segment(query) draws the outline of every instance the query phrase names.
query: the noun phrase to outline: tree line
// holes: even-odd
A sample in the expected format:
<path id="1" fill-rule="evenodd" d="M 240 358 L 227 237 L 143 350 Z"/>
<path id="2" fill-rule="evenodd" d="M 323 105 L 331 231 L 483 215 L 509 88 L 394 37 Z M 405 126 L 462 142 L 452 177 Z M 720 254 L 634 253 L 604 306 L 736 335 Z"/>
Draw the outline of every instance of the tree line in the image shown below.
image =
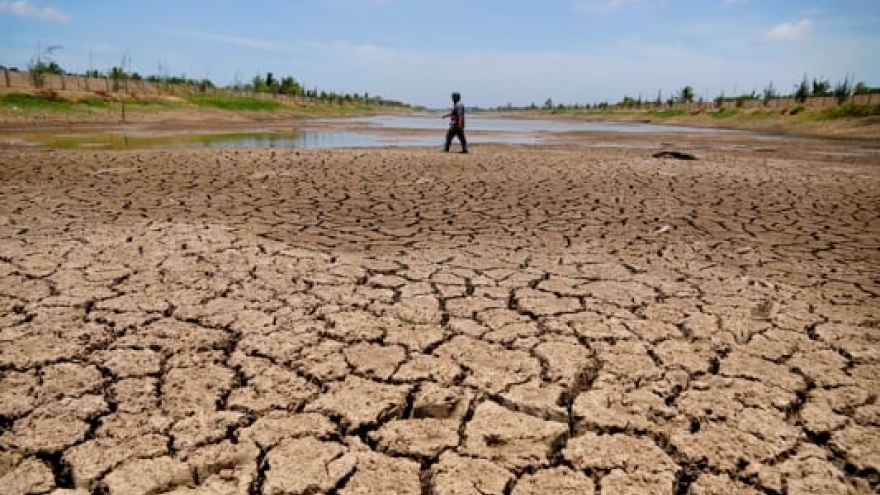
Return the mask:
<path id="1" fill-rule="evenodd" d="M 260 74 L 255 75 L 248 84 L 242 84 L 237 81 L 226 88 L 234 91 L 245 92 L 265 93 L 295 97 L 301 97 L 315 100 L 344 103 L 359 102 L 389 105 L 404 106 L 409 106 L 402 102 L 387 99 L 377 96 L 372 96 L 367 92 L 361 93 L 340 93 L 322 90 L 316 88 L 308 89 L 301 83 L 291 76 L 278 77 L 272 72 L 267 72 L 264 76 Z"/>
<path id="2" fill-rule="evenodd" d="M 113 82 L 113 91 L 120 91 L 128 81 L 147 81 L 159 88 L 171 86 L 188 86 L 204 94 L 217 89 L 239 93 L 268 94 L 338 103 L 358 102 L 394 106 L 411 106 L 405 103 L 363 93 L 339 93 L 316 88 L 308 89 L 292 76 L 277 77 L 273 72 L 255 75 L 247 84 L 236 81 L 231 85 L 219 89 L 209 78 L 197 79 L 167 75 L 160 64 L 159 75 L 142 76 L 129 68 L 130 60 L 127 52 L 119 66 L 111 67 L 107 74 L 90 68 L 83 76 L 97 78 L 107 78 Z M 869 87 L 865 82 L 855 82 L 850 75 L 834 84 L 828 79 L 821 77 L 809 79 L 806 74 L 795 84 L 791 93 L 780 93 L 771 80 L 762 90 L 728 97 L 723 92 L 711 100 L 718 109 L 734 103 L 738 108 L 750 101 L 761 101 L 766 107 L 772 100 L 791 99 L 800 104 L 806 103 L 809 98 L 824 97 L 833 97 L 840 106 L 858 95 L 880 94 L 880 88 Z M 603 109 L 614 108 L 637 109 L 645 107 L 656 107 L 707 103 L 703 97 L 698 97 L 693 87 L 688 85 L 665 97 L 661 89 L 654 98 L 625 96 L 617 103 L 576 104 L 572 105 L 556 104 L 549 97 L 540 108 L 535 102 L 525 107 L 516 107 L 509 103 L 496 110 L 537 109 L 551 110 L 558 109 Z M 28 71 L 36 88 L 41 88 L 46 74 L 68 75 L 54 59 L 53 53 L 63 47 L 55 45 L 41 49 L 39 44 L 36 51 L 28 66 Z M 17 71 L 14 67 L 7 70 Z"/>
<path id="3" fill-rule="evenodd" d="M 89 69 L 83 74 L 68 73 L 54 60 L 53 53 L 63 47 L 56 45 L 42 48 L 38 45 L 36 52 L 28 64 L 27 71 L 35 88 L 42 88 L 47 75 L 67 75 L 94 78 L 106 78 L 112 81 L 113 91 L 125 89 L 128 81 L 146 81 L 159 88 L 173 86 L 185 86 L 193 88 L 202 93 L 218 90 L 224 90 L 239 93 L 254 93 L 289 96 L 333 103 L 348 103 L 359 102 L 389 106 L 410 106 L 402 102 L 388 99 L 365 92 L 361 94 L 329 91 L 316 88 L 307 89 L 303 84 L 291 76 L 278 77 L 272 72 L 255 75 L 249 83 L 242 84 L 237 79 L 232 85 L 217 87 L 209 78 L 197 79 L 170 75 L 165 72 L 160 63 L 159 74 L 143 76 L 137 72 L 129 70 L 130 60 L 127 52 L 120 64 L 112 67 L 105 73 L 95 69 Z M 19 68 L 0 65 L 0 70 L 5 69 L 16 73 Z"/>
<path id="4" fill-rule="evenodd" d="M 791 93 L 783 93 L 777 90 L 772 81 L 765 86 L 761 92 L 754 91 L 733 96 L 729 96 L 722 93 L 711 100 L 718 108 L 731 104 L 740 107 L 750 101 L 761 101 L 765 106 L 778 99 L 791 99 L 803 105 L 810 98 L 833 97 L 839 105 L 851 101 L 854 96 L 880 94 L 880 88 L 871 87 L 863 82 L 854 82 L 851 75 L 834 84 L 826 78 L 809 78 L 805 74 L 799 83 L 795 84 Z M 511 104 L 496 108 L 496 110 L 539 109 L 545 110 L 562 109 L 601 109 L 616 108 L 637 109 L 645 107 L 654 107 L 697 104 L 703 105 L 708 102 L 704 98 L 697 95 L 693 86 L 687 85 L 667 96 L 660 91 L 652 98 L 625 96 L 617 103 L 601 102 L 593 104 L 568 104 L 554 103 L 553 98 L 547 98 L 541 106 L 533 102 L 525 107 L 516 107 Z"/>

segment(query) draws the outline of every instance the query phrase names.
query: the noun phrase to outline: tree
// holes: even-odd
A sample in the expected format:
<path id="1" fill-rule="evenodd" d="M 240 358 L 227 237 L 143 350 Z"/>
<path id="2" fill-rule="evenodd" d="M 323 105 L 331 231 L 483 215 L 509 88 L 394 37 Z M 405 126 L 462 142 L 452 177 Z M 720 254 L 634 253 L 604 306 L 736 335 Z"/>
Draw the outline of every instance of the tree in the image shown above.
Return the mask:
<path id="1" fill-rule="evenodd" d="M 740 108 L 744 107 L 746 102 L 750 100 L 754 100 L 758 98 L 754 90 L 750 93 L 746 93 L 736 97 L 735 102 L 736 100 L 736 108 Z"/>
<path id="2" fill-rule="evenodd" d="M 621 102 L 621 106 L 625 108 L 631 108 L 639 106 L 635 98 L 629 96 L 625 96 Z"/>
<path id="3" fill-rule="evenodd" d="M 280 93 L 292 96 L 302 96 L 303 92 L 303 87 L 292 77 L 287 77 L 282 78 L 279 89 Z"/>
<path id="4" fill-rule="evenodd" d="M 280 81 L 276 78 L 272 72 L 268 72 L 266 76 L 266 90 L 273 93 L 279 93 L 281 85 Z"/>
<path id="5" fill-rule="evenodd" d="M 119 91 L 123 80 L 125 76 L 125 72 L 123 67 L 119 66 L 116 66 L 111 68 L 109 76 L 113 83 L 113 92 Z"/>
<path id="6" fill-rule="evenodd" d="M 265 91 L 265 83 L 263 77 L 258 74 L 252 79 L 252 90 L 256 92 L 260 92 Z"/>
<path id="7" fill-rule="evenodd" d="M 763 103 L 766 107 L 773 99 L 777 98 L 777 93 L 772 81 L 770 81 L 763 91 Z"/>
<path id="8" fill-rule="evenodd" d="M 823 78 L 818 79 L 814 78 L 812 82 L 812 90 L 811 95 L 817 97 L 823 97 L 831 95 L 831 85 L 829 81 Z"/>
<path id="9" fill-rule="evenodd" d="M 796 87 L 794 98 L 796 102 L 801 103 L 805 103 L 810 94 L 808 83 L 806 75 L 804 75 L 800 83 Z"/>
<path id="10" fill-rule="evenodd" d="M 62 48 L 62 45 L 53 45 L 48 47 L 43 51 L 38 42 L 37 49 L 28 66 L 28 70 L 30 74 L 35 87 L 39 89 L 43 86 L 46 74 L 63 74 L 64 72 L 52 58 L 54 52 Z"/>
<path id="11" fill-rule="evenodd" d="M 215 87 L 214 86 L 213 82 L 209 79 L 206 78 L 199 81 L 198 85 L 200 93 L 206 93 L 208 89 L 212 89 Z"/>
<path id="12" fill-rule="evenodd" d="M 694 102 L 694 89 L 690 86 L 686 86 L 681 89 L 678 95 L 678 101 L 685 104 Z"/>
<path id="13" fill-rule="evenodd" d="M 845 103 L 851 96 L 853 92 L 853 85 L 851 80 L 848 75 L 843 81 L 835 85 L 833 93 L 837 101 L 838 105 Z"/>

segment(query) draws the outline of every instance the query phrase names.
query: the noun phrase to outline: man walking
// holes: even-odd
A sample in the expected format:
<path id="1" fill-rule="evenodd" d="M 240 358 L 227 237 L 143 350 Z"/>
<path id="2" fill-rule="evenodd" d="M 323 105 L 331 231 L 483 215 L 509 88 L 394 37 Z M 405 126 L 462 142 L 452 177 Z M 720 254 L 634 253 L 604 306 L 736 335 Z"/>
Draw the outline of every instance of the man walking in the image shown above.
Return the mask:
<path id="1" fill-rule="evenodd" d="M 468 153 L 467 142 L 464 132 L 465 124 L 465 109 L 464 105 L 461 101 L 461 97 L 458 92 L 454 92 L 451 96 L 454 105 L 450 112 L 443 115 L 442 118 L 450 117 L 450 124 L 446 136 L 444 151 L 448 153 L 453 139 L 457 137 L 462 147 L 462 153 Z"/>

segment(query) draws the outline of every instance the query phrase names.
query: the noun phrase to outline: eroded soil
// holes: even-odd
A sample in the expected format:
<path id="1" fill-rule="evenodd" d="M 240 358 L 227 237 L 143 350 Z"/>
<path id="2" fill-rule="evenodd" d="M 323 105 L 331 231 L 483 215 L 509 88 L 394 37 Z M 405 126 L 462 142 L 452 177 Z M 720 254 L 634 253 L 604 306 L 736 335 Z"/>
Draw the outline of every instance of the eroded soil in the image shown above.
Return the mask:
<path id="1" fill-rule="evenodd" d="M 659 141 L 631 149 L 595 147 L 586 142 L 553 147 L 483 146 L 464 156 L 423 149 L 362 150 L 94 151 L 0 150 L 0 492 L 11 495 L 368 494 L 821 494 L 876 493 L 880 485 L 880 157 L 875 149 L 805 140 L 732 141 L 704 137 L 680 144 L 696 161 L 651 158 Z"/>

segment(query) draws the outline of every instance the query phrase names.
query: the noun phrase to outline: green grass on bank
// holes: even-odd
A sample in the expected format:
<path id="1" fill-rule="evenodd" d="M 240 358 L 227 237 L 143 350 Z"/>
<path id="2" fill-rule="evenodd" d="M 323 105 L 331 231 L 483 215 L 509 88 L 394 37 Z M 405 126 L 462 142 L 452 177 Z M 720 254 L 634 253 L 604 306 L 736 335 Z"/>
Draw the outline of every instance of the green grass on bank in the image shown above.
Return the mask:
<path id="1" fill-rule="evenodd" d="M 76 119 L 82 116 L 120 113 L 123 105 L 127 113 L 153 113 L 200 108 L 231 112 L 273 114 L 281 118 L 294 117 L 326 117 L 409 111 L 403 107 L 390 107 L 360 100 L 309 100 L 289 101 L 233 95 L 188 95 L 182 96 L 126 97 L 122 106 L 119 94 L 85 93 L 75 94 L 46 91 L 39 93 L 0 93 L 0 113 L 6 112 L 42 114 L 48 113 Z M 796 104 L 792 106 L 773 106 L 750 108 L 732 107 L 695 109 L 682 106 L 660 109 L 606 106 L 591 108 L 554 107 L 517 110 L 507 113 L 535 117 L 550 117 L 592 120 L 648 121 L 698 125 L 705 124 L 737 127 L 741 126 L 814 123 L 838 120 L 863 120 L 873 122 L 880 120 L 880 103 L 865 104 L 845 103 L 840 105 L 818 108 Z"/>
<path id="2" fill-rule="evenodd" d="M 9 107 L 14 107 L 23 110 L 42 110 L 65 111 L 73 110 L 84 107 L 105 108 L 108 106 L 107 100 L 98 96 L 85 98 L 73 101 L 45 95 L 20 93 L 9 93 L 0 95 L 0 106 Z"/>
<path id="3" fill-rule="evenodd" d="M 126 112 L 161 112 L 167 110 L 184 110 L 192 107 L 242 113 L 257 112 L 278 114 L 280 116 L 337 116 L 383 112 L 398 112 L 407 109 L 384 106 L 378 103 L 360 101 L 324 100 L 302 101 L 298 102 L 230 95 L 186 95 L 180 96 L 141 97 L 131 96 L 124 99 Z M 89 113 L 99 108 L 111 112 L 120 107 L 121 102 L 120 95 L 93 94 L 63 95 L 49 91 L 41 93 L 12 93 L 0 94 L 0 112 L 7 110 L 29 113 L 41 113 L 48 112 L 75 115 Z"/>
<path id="4" fill-rule="evenodd" d="M 372 113 L 379 111 L 388 112 L 396 111 L 391 108 L 359 101 L 331 101 L 321 100 L 294 102 L 243 96 L 201 95 L 183 97 L 187 103 L 204 108 L 211 108 L 234 112 L 285 112 L 307 116 L 315 115 L 326 116 Z"/>
<path id="5" fill-rule="evenodd" d="M 857 118 L 876 117 L 880 116 L 880 103 L 865 105 L 861 105 L 849 103 L 848 103 L 825 109 L 819 114 L 818 118 L 824 120 L 843 118 Z"/>
<path id="6" fill-rule="evenodd" d="M 737 109 L 728 108 L 720 109 L 710 115 L 715 119 L 722 120 L 732 118 L 738 115 Z"/>
<path id="7" fill-rule="evenodd" d="M 281 109 L 282 105 L 280 102 L 273 100 L 231 96 L 192 96 L 187 98 L 187 101 L 201 107 L 207 107 L 230 111 L 273 111 Z"/>
<path id="8" fill-rule="evenodd" d="M 880 120 L 880 103 L 866 104 L 844 103 L 844 104 L 818 108 L 797 104 L 793 106 L 743 108 L 737 107 L 690 109 L 683 106 L 659 109 L 641 108 L 616 108 L 612 107 L 590 108 L 546 108 L 507 112 L 536 118 L 547 117 L 556 117 L 591 120 L 645 121 L 651 122 L 700 125 L 707 124 L 735 127 L 767 126 L 777 124 L 792 124 L 796 125 L 841 120 L 857 120 L 876 121 Z"/>
<path id="9" fill-rule="evenodd" d="M 684 108 L 669 108 L 661 110 L 653 111 L 649 111 L 647 115 L 655 118 L 664 119 L 683 116 L 689 112 Z"/>
<path id="10" fill-rule="evenodd" d="M 703 113 L 706 113 L 716 120 L 751 121 L 789 120 L 795 122 L 804 123 L 844 119 L 860 119 L 880 116 L 880 104 L 861 104 L 846 103 L 839 105 L 822 108 L 809 108 L 799 105 L 789 108 L 774 109 L 770 108 L 748 109 L 725 108 Z"/>

